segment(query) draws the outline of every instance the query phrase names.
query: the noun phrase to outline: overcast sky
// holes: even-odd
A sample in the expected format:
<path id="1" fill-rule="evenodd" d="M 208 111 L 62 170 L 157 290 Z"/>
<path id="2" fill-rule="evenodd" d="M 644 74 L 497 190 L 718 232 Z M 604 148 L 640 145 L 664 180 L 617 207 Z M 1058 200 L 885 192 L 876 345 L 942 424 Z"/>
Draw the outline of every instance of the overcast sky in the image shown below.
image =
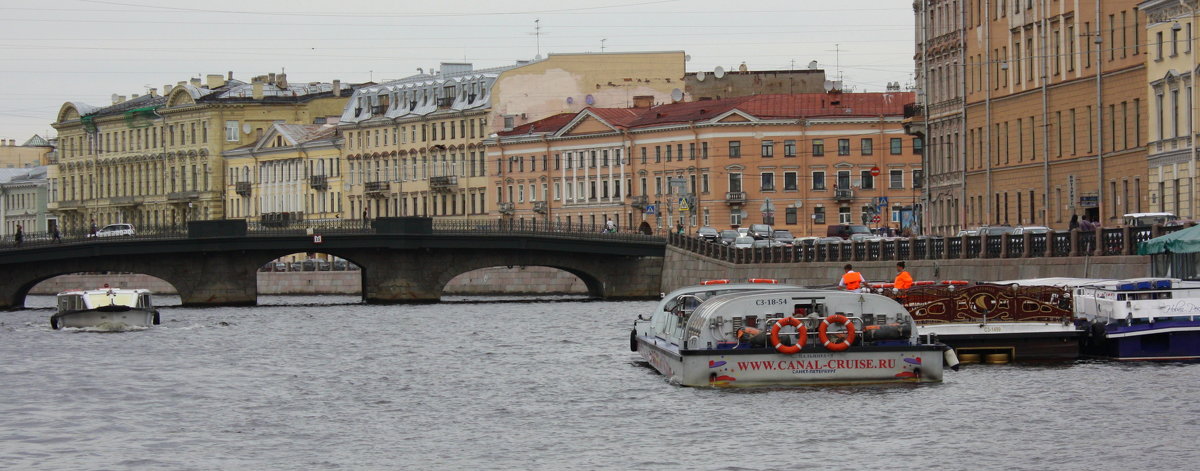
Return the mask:
<path id="1" fill-rule="evenodd" d="M 691 58 L 686 70 L 735 69 L 744 61 L 751 70 L 804 68 L 815 59 L 832 80 L 840 72 L 847 87 L 859 91 L 882 91 L 888 82 L 912 83 L 913 17 L 910 0 L 843 0 L 836 2 L 805 0 L 575 0 L 504 2 L 471 0 L 414 1 L 358 0 L 208 0 L 201 2 L 130 0 L 40 0 L 36 2 L 5 1 L 0 6 L 0 138 L 23 141 L 34 134 L 53 136 L 50 124 L 64 101 L 79 101 L 98 106 L 109 105 L 113 93 L 129 96 L 202 75 L 232 73 L 239 79 L 286 70 L 289 82 L 390 80 L 435 67 L 442 61 L 469 61 L 480 67 L 505 65 L 540 53 L 606 51 L 685 50 Z M 540 25 L 540 34 L 535 36 L 535 19 Z"/>

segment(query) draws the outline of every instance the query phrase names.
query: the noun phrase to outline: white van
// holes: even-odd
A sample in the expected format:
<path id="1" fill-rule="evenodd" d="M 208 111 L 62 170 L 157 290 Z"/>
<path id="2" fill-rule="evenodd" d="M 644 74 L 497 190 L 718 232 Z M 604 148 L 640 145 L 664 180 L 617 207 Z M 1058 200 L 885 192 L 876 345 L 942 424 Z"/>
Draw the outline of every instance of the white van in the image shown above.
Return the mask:
<path id="1" fill-rule="evenodd" d="M 1179 219 L 1179 217 L 1170 212 L 1155 212 L 1151 213 L 1131 213 L 1123 215 L 1123 224 L 1128 227 L 1145 226 L 1149 226 L 1155 224 L 1165 224 Z"/>

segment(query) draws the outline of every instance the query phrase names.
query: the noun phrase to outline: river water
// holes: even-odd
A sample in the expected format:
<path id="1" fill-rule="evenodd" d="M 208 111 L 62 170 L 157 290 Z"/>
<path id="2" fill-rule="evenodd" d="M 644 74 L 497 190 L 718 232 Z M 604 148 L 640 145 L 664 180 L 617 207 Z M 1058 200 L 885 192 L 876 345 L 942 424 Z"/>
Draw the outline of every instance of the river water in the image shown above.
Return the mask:
<path id="1" fill-rule="evenodd" d="M 532 302 L 469 302 L 396 306 L 315 304 L 354 298 L 273 298 L 275 305 L 243 308 L 162 308 L 162 325 L 147 330 L 113 333 L 50 330 L 48 307 L 0 313 L 0 470 L 512 469 L 649 469 L 684 470 L 833 469 L 1193 469 L 1200 455 L 1194 441 L 1200 429 L 1200 364 L 1128 364 L 1088 361 L 1052 366 L 969 366 L 934 385 L 738 390 L 692 389 L 672 386 L 628 349 L 628 332 L 637 313 L 649 313 L 654 303 L 556 300 Z M 52 299 L 30 299 L 29 305 L 50 306 Z"/>

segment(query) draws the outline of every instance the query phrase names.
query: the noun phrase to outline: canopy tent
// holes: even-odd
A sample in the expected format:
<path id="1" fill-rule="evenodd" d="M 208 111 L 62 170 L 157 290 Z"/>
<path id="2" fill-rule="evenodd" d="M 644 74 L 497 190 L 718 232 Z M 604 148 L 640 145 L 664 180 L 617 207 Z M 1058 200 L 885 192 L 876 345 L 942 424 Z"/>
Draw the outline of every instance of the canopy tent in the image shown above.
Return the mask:
<path id="1" fill-rule="evenodd" d="M 1152 255 L 1168 253 L 1174 253 L 1179 254 L 1200 252 L 1200 225 L 1198 225 L 1155 238 L 1138 244 L 1137 255 Z"/>

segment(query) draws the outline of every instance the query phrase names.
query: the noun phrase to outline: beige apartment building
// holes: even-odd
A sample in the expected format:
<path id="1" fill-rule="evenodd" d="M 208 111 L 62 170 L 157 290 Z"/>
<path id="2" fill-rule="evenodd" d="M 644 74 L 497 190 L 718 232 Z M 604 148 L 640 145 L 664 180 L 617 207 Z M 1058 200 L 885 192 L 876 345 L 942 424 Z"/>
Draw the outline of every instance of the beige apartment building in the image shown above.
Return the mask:
<path id="1" fill-rule="evenodd" d="M 53 156 L 54 146 L 51 142 L 35 134 L 19 146 L 14 139 L 0 139 L 0 168 L 30 168 L 50 164 Z"/>
<path id="2" fill-rule="evenodd" d="M 925 198 L 922 203 L 921 221 L 924 231 L 933 235 L 954 235 L 964 228 L 965 176 L 964 168 L 965 108 L 964 67 L 966 50 L 963 26 L 964 12 L 959 0 L 928 0 L 913 3 L 916 20 L 916 84 L 918 91 L 917 103 L 906 113 L 909 133 L 925 138 L 926 143 L 923 166 L 926 170 Z"/>
<path id="3" fill-rule="evenodd" d="M 1144 16 L 1134 0 L 1074 1 L 1016 0 L 974 0 L 959 3 L 965 22 L 966 51 L 965 204 L 965 225 L 1046 225 L 1064 231 L 1072 215 L 1089 215 L 1107 227 L 1121 223 L 1121 214 L 1148 209 L 1146 167 L 1147 98 L 1146 87 L 1146 36 Z"/>
<path id="4" fill-rule="evenodd" d="M 334 124 L 278 124 L 274 124 L 253 144 L 224 152 L 225 163 L 226 217 L 257 221 L 269 225 L 273 224 L 284 225 L 296 221 L 332 220 L 343 218 L 343 182 L 341 167 L 341 141 Z"/>
<path id="5" fill-rule="evenodd" d="M 344 137 L 346 192 L 346 213 L 349 217 L 424 216 L 460 218 L 486 215 L 494 207 L 486 197 L 492 182 L 488 174 L 482 141 L 492 134 L 523 125 L 557 113 L 576 112 L 590 106 L 632 106 L 635 97 L 644 96 L 655 102 L 669 102 L 674 91 L 683 87 L 684 52 L 550 54 L 547 58 L 494 68 L 476 69 L 469 63 L 442 63 L 439 70 L 422 70 L 416 75 L 357 89 L 343 111 L 337 128 Z"/>
<path id="6" fill-rule="evenodd" d="M 1148 140 L 1148 210 L 1154 212 L 1171 212 L 1188 220 L 1200 217 L 1197 211 L 1196 176 L 1198 158 L 1195 139 L 1196 99 L 1193 89 L 1193 75 L 1198 66 L 1195 51 L 1195 23 L 1197 1 L 1151 0 L 1140 3 L 1138 7 L 1146 16 L 1146 31 L 1147 45 L 1144 57 L 1147 83 L 1145 99 L 1149 105 Z"/>
<path id="7" fill-rule="evenodd" d="M 921 139 L 905 135 L 902 125 L 904 106 L 914 103 L 914 93 L 834 93 L 763 95 L 652 106 L 648 98 L 632 108 L 588 108 L 575 113 L 564 113 L 514 128 L 486 141 L 488 175 L 495 192 L 489 198 L 502 216 L 516 224 L 553 224 L 599 228 L 611 220 L 623 230 L 636 230 L 644 223 L 661 233 L 682 226 L 691 234 L 701 225 L 726 228 L 765 222 L 800 236 L 825 236 L 829 224 L 850 223 L 897 228 L 912 222 L 908 216 L 922 191 Z"/>
<path id="8" fill-rule="evenodd" d="M 65 231 L 83 231 L 94 221 L 98 225 L 124 221 L 140 226 L 176 226 L 190 220 L 227 218 L 225 203 L 237 190 L 226 184 L 223 152 L 253 143 L 276 122 L 318 124 L 341 114 L 346 100 L 339 83 L 290 84 L 283 73 L 256 77 L 249 83 L 236 80 L 230 76 L 212 75 L 164 87 L 161 96 L 152 88 L 149 94 L 129 98 L 115 95 L 112 105 L 100 107 L 69 101 L 62 106 L 53 125 L 59 134 L 59 162 L 50 169 L 50 211 L 57 215 Z"/>

